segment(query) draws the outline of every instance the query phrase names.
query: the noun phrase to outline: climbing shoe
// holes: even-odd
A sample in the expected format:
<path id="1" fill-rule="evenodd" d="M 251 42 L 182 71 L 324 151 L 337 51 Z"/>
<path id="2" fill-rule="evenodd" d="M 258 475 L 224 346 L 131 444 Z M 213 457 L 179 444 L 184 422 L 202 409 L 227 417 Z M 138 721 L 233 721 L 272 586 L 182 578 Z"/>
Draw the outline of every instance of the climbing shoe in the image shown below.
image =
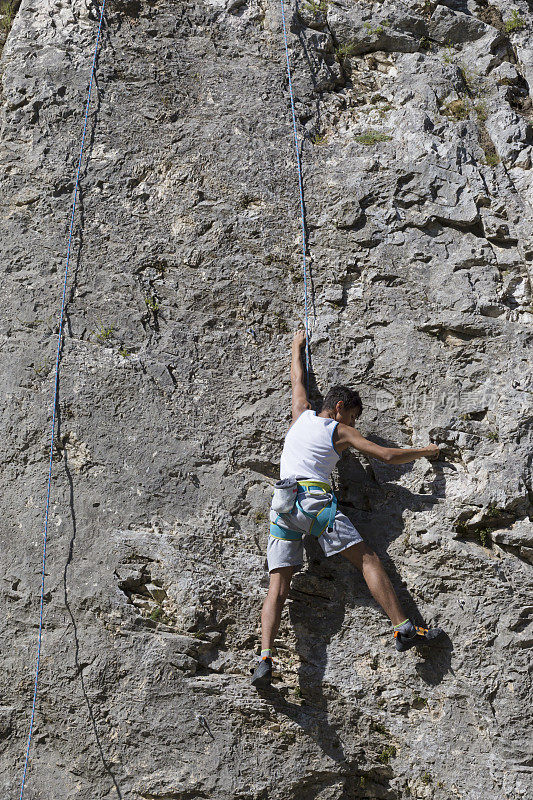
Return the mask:
<path id="1" fill-rule="evenodd" d="M 268 657 L 264 657 L 259 663 L 255 670 L 251 670 L 252 674 L 251 684 L 257 688 L 266 688 L 271 685 L 272 677 L 272 659 Z"/>
<path id="2" fill-rule="evenodd" d="M 428 629 L 413 625 L 411 621 L 407 620 L 398 630 L 394 630 L 394 637 L 396 641 L 396 650 L 402 652 L 409 649 L 414 646 L 432 645 L 440 638 L 444 632 L 439 628 Z"/>

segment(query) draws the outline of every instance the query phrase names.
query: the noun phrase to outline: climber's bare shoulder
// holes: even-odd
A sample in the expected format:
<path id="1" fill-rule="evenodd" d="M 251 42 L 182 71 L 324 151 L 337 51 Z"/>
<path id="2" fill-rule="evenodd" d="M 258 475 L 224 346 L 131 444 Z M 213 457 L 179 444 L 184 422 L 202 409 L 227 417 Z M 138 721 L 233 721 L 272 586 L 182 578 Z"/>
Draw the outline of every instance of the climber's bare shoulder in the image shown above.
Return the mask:
<path id="1" fill-rule="evenodd" d="M 335 448 L 339 454 L 349 447 L 352 447 L 365 455 L 373 457 L 383 461 L 387 460 L 389 453 L 389 449 L 381 446 L 367 439 L 355 428 L 339 422 L 335 429 L 333 436 L 333 443 Z"/>

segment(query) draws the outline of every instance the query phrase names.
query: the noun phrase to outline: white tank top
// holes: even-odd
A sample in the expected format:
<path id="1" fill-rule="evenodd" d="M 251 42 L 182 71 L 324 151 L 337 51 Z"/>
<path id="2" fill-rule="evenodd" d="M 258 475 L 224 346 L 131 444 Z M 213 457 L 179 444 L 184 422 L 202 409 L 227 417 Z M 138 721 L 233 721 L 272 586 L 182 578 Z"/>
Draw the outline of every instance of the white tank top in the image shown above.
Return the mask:
<path id="1" fill-rule="evenodd" d="M 294 477 L 299 480 L 315 479 L 329 484 L 332 471 L 340 457 L 333 445 L 332 437 L 338 422 L 332 419 L 317 416 L 315 411 L 306 410 L 299 416 L 286 435 L 280 462 L 280 479 Z"/>

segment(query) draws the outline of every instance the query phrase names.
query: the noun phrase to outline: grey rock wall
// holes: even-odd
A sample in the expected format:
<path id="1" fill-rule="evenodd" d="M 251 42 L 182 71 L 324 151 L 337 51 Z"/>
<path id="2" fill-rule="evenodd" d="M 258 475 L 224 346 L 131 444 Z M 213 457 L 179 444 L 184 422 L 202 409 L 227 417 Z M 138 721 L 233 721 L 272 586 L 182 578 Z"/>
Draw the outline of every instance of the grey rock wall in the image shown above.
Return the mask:
<path id="1" fill-rule="evenodd" d="M 109 0 L 90 117 L 68 290 L 50 514 L 41 674 L 26 798 L 79 798 L 347 800 L 353 798 L 505 799 L 530 797 L 532 761 L 529 744 L 531 620 L 531 341 L 533 20 L 528 2 L 304 2 L 286 7 L 302 157 L 312 283 L 312 387 L 315 403 L 334 380 L 359 389 L 365 407 L 359 430 L 377 442 L 399 446 L 442 445 L 442 460 L 391 467 L 353 454 L 343 456 L 335 480 L 347 514 L 382 557 L 409 614 L 444 627 L 449 638 L 436 654 L 395 654 L 386 621 L 358 575 L 339 559 L 326 560 L 309 544 L 307 568 L 295 579 L 278 640 L 280 675 L 272 692 L 260 696 L 249 688 L 249 668 L 258 652 L 259 612 L 268 581 L 265 566 L 268 504 L 290 411 L 289 342 L 303 315 L 299 206 L 279 4 L 268 0 Z M 91 0 L 22 0 L 1 59 L 0 163 L 2 424 L 0 785 L 5 798 L 19 792 L 34 679 L 44 512 L 58 313 L 75 168 L 99 6 Z"/>

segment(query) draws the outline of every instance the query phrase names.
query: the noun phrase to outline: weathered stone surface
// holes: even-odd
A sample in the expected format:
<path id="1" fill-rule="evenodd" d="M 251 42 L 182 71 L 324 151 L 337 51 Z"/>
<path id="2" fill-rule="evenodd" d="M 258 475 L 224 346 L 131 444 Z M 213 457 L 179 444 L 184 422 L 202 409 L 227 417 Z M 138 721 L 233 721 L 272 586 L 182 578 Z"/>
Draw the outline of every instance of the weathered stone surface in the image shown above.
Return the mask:
<path id="1" fill-rule="evenodd" d="M 479 19 L 472 15 L 465 14 L 460 11 L 454 10 L 442 5 L 436 5 L 428 24 L 428 29 L 430 36 L 442 44 L 461 44 L 467 42 L 472 42 L 486 34 L 487 30 L 487 26 Z"/>
<path id="2" fill-rule="evenodd" d="M 351 55 L 375 51 L 410 52 L 418 50 L 420 37 L 427 33 L 425 21 L 421 16 L 413 12 L 408 12 L 402 3 L 389 3 L 385 6 L 377 3 L 370 5 L 364 2 L 351 2 L 347 0 L 333 0 L 328 4 L 327 15 L 327 24 L 337 42 L 346 47 Z"/>
<path id="3" fill-rule="evenodd" d="M 409 614 L 445 628 L 449 640 L 435 654 L 394 653 L 388 623 L 375 606 L 360 576 L 339 559 L 324 560 L 310 542 L 306 567 L 295 580 L 279 636 L 280 677 L 269 696 L 250 691 L 249 670 L 258 651 L 259 611 L 269 581 L 265 568 L 268 504 L 289 414 L 288 344 L 303 315 L 299 203 L 279 4 L 268 0 L 108 0 L 88 129 L 69 279 L 51 495 L 41 674 L 26 797 L 55 798 L 346 800 L 350 798 L 512 800 L 531 796 L 528 660 L 531 651 L 532 237 L 531 101 L 533 16 L 525 0 L 513 4 L 524 24 L 508 32 L 509 3 L 327 2 L 286 6 L 301 151 L 313 296 L 311 315 L 314 401 L 336 380 L 355 385 L 364 400 L 360 431 L 379 443 L 416 446 L 437 440 L 443 459 L 393 466 L 351 454 L 342 458 L 334 480 L 344 508 L 368 542 L 379 552 Z M 0 788 L 9 797 L 20 783 L 33 689 L 52 391 L 67 230 L 98 7 L 90 0 L 23 0 L 3 50 L 0 120 L 0 358 L 2 362 L 1 634 Z"/>

